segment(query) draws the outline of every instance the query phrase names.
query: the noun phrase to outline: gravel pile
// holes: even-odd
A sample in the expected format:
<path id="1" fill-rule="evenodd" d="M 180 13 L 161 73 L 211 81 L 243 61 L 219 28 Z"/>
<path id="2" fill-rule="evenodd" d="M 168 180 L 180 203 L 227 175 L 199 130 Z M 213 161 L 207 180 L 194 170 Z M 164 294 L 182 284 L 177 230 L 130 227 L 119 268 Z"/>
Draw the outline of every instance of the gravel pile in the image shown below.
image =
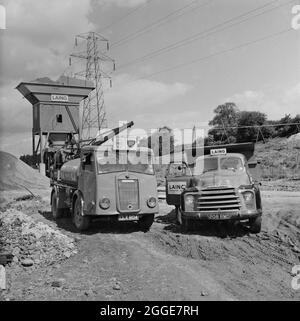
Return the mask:
<path id="1" fill-rule="evenodd" d="M 41 265 L 51 265 L 70 257 L 77 253 L 75 244 L 75 240 L 69 237 L 41 222 L 36 221 L 24 213 L 11 209 L 9 209 L 4 212 L 0 212 L 0 250 L 13 254 L 13 264 L 16 264 L 24 266 Z"/>
<path id="2" fill-rule="evenodd" d="M 36 170 L 35 170 L 13 155 L 2 151 L 0 151 L 0 191 L 18 190 L 45 189 L 49 188 L 49 179 L 45 176 L 41 174 Z"/>

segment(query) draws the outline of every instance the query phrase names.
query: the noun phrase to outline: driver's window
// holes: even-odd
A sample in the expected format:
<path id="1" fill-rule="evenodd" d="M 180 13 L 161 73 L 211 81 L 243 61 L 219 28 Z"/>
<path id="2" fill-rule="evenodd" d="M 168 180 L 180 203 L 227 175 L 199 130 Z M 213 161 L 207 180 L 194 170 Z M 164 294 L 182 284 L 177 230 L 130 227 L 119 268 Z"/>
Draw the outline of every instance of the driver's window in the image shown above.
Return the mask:
<path id="1" fill-rule="evenodd" d="M 83 170 L 89 171 L 92 172 L 94 168 L 94 154 L 92 153 L 88 153 L 90 154 L 84 154 L 82 157 L 82 166 Z"/>

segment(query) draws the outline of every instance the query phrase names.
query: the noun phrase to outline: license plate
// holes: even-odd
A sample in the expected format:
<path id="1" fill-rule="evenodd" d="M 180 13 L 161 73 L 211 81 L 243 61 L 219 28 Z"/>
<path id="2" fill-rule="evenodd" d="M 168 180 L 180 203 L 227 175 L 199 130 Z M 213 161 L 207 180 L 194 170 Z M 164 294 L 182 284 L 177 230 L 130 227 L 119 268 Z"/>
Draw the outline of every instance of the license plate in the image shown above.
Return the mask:
<path id="1" fill-rule="evenodd" d="M 218 220 L 229 219 L 233 216 L 234 216 L 238 213 L 232 212 L 225 212 L 223 213 L 212 213 L 207 215 L 208 219 L 214 220 Z"/>
<path id="2" fill-rule="evenodd" d="M 220 214 L 220 219 L 229 219 L 231 216 L 231 214 L 227 213 L 220 213 L 219 216 Z"/>
<path id="3" fill-rule="evenodd" d="M 138 220 L 138 216 L 136 215 L 119 215 L 118 218 L 119 221 L 134 221 Z"/>
<path id="4" fill-rule="evenodd" d="M 219 214 L 215 213 L 211 213 L 213 214 L 208 214 L 208 218 L 212 220 L 218 220 L 219 218 Z"/>

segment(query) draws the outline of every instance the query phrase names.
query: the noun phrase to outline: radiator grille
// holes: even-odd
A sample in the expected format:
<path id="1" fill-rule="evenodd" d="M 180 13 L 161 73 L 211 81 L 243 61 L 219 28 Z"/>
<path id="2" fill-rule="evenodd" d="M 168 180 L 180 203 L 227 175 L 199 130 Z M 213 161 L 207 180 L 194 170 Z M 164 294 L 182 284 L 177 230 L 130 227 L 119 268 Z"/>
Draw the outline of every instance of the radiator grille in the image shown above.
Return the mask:
<path id="1" fill-rule="evenodd" d="M 138 180 L 132 179 L 120 179 L 122 180 L 118 180 L 118 188 L 119 200 L 120 210 L 123 211 L 135 211 L 139 209 L 139 197 Z"/>
<path id="2" fill-rule="evenodd" d="M 222 211 L 239 210 L 241 205 L 240 204 L 239 197 L 236 193 L 234 188 L 209 188 L 202 190 L 197 200 L 197 211 Z"/>

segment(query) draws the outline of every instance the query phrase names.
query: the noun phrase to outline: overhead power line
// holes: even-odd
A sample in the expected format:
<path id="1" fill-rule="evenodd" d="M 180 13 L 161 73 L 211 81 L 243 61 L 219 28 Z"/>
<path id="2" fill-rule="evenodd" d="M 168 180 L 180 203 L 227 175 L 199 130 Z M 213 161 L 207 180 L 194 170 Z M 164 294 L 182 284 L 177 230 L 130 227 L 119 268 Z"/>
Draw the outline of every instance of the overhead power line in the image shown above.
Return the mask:
<path id="1" fill-rule="evenodd" d="M 237 50 L 257 43 L 276 37 L 286 33 L 290 31 L 294 31 L 295 30 L 290 27 L 289 28 L 260 38 L 252 41 L 246 42 L 236 46 L 220 51 L 214 53 L 206 56 L 189 61 L 185 63 L 179 64 L 172 67 L 161 70 L 148 75 L 144 77 L 140 77 L 133 80 L 131 81 L 134 82 L 143 79 L 149 78 L 154 76 L 157 75 L 171 71 L 182 68 L 183 67 L 204 61 L 208 60 L 211 58 Z"/>
<path id="2" fill-rule="evenodd" d="M 115 21 L 101 29 L 100 32 L 104 32 L 103 31 L 108 29 L 117 24 L 118 24 L 137 11 L 149 5 L 153 0 L 149 0 L 145 3 L 143 3 L 138 6 L 134 9 L 129 12 L 123 16 L 119 18 Z"/>
<path id="3" fill-rule="evenodd" d="M 128 42 L 146 33 L 151 30 L 164 24 L 169 22 L 171 20 L 176 19 L 192 11 L 194 12 L 194 11 L 199 9 L 209 4 L 215 0 L 206 1 L 205 3 L 200 4 L 195 7 L 193 7 L 186 11 L 180 14 L 179 13 L 192 6 L 196 3 L 200 1 L 198 0 L 193 0 L 193 1 L 182 7 L 173 11 L 165 16 L 142 28 L 136 31 L 113 43 L 112 42 L 111 48 L 116 47 Z"/>
<path id="4" fill-rule="evenodd" d="M 123 64 L 118 67 L 119 70 L 127 67 L 136 63 L 142 62 L 176 49 L 212 35 L 241 24 L 247 21 L 268 13 L 295 1 L 296 0 L 289 1 L 282 4 L 259 13 L 246 18 L 240 21 L 235 22 L 234 21 L 247 16 L 250 14 L 265 8 L 278 1 L 274 0 L 262 6 L 260 6 L 230 19 L 209 28 L 200 32 L 164 47 L 151 52 L 145 55 Z M 223 29 L 219 27 L 225 26 Z M 233 21 L 235 23 L 230 24 Z"/>
<path id="5" fill-rule="evenodd" d="M 290 126 L 300 126 L 300 123 L 280 123 L 276 124 L 270 124 L 256 125 L 234 126 L 216 127 L 215 127 L 208 125 L 204 127 L 212 127 L 211 129 L 217 130 L 230 129 L 240 129 L 253 128 L 270 127 Z"/>
<path id="6" fill-rule="evenodd" d="M 108 40 L 101 35 L 95 32 L 88 32 L 88 33 L 77 35 L 75 38 L 75 47 L 78 47 L 78 39 L 83 39 L 83 43 L 85 47 L 85 51 L 74 51 L 70 56 L 70 66 L 72 63 L 72 58 L 82 59 L 85 64 L 85 69 L 75 74 L 79 76 L 83 76 L 85 80 L 94 83 L 95 88 L 83 102 L 83 109 L 81 121 L 80 138 L 87 138 L 94 137 L 94 133 L 97 132 L 106 126 L 106 114 L 104 101 L 103 84 L 102 82 L 105 77 L 110 79 L 110 76 L 103 69 L 102 62 L 110 62 L 114 67 L 114 60 L 101 50 L 101 47 L 106 47 L 108 50 Z M 101 45 L 105 43 L 105 46 Z"/>

